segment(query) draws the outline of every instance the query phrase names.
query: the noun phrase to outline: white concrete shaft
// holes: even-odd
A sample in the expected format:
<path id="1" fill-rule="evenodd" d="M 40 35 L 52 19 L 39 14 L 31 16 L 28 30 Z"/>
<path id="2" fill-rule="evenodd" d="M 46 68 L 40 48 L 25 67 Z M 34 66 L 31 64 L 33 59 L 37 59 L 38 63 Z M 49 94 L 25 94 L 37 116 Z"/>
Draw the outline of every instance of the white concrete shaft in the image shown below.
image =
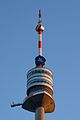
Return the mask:
<path id="1" fill-rule="evenodd" d="M 36 107 L 35 116 L 35 120 L 44 120 L 44 108 L 42 107 L 38 107 L 37 109 Z"/>

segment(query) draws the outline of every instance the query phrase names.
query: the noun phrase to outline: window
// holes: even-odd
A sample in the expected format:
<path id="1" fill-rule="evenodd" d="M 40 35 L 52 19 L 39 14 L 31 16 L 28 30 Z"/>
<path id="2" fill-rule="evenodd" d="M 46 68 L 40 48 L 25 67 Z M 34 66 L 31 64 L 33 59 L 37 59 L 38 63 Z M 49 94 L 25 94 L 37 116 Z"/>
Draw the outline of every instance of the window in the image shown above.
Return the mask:
<path id="1" fill-rule="evenodd" d="M 28 79 L 31 75 L 39 73 L 43 73 L 48 75 L 52 77 L 53 78 L 52 74 L 49 72 L 45 70 L 39 69 L 40 70 L 35 70 L 30 72 L 27 76 Z"/>
<path id="2" fill-rule="evenodd" d="M 35 79 L 32 81 L 27 82 L 27 85 L 30 85 L 34 83 L 41 83 L 39 82 L 43 83 L 46 83 L 50 85 L 51 87 L 52 85 L 52 83 L 46 80 L 40 79 L 36 80 L 38 79 Z"/>

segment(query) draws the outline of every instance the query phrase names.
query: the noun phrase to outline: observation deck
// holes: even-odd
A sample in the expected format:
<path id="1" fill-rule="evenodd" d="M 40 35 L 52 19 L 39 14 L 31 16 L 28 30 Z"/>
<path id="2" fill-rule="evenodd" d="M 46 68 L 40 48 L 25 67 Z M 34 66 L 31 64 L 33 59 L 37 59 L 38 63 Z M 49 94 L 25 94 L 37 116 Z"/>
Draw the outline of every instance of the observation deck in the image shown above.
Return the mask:
<path id="1" fill-rule="evenodd" d="M 51 71 L 52 70 L 47 69 L 49 68 L 43 67 L 36 67 L 34 68 L 33 68 L 27 72 L 27 96 L 24 101 L 22 107 L 26 110 L 28 110 L 32 112 L 35 112 L 36 108 L 40 107 L 40 106 L 44 107 L 44 111 L 47 113 L 48 112 L 53 112 L 55 108 L 55 105 L 54 100 L 52 94 L 53 96 L 53 75 Z"/>
<path id="2" fill-rule="evenodd" d="M 27 95 L 30 95 L 36 92 L 41 91 L 45 91 L 49 93 L 51 96 L 53 92 L 53 75 L 51 71 L 47 68 L 43 67 L 34 67 L 36 68 L 32 68 L 32 69 L 28 71 L 27 76 Z"/>

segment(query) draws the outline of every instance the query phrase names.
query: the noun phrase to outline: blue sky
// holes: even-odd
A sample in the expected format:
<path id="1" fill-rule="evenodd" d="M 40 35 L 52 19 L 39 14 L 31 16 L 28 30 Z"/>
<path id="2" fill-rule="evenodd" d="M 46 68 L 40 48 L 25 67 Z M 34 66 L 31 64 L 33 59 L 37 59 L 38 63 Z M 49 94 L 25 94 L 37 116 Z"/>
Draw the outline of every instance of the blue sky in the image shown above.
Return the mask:
<path id="1" fill-rule="evenodd" d="M 54 113 L 46 114 L 45 115 L 45 120 L 60 120 L 58 119 L 65 120 L 71 120 L 80 119 L 80 1 L 78 0 L 0 0 L 0 119 L 3 120 L 18 120 L 16 119 L 23 120 L 21 119 L 28 120 L 26 119 L 34 120 L 34 113 L 33 113 L 26 111 L 19 107 L 13 108 L 9 107 L 13 100 L 15 103 L 22 102 L 24 99 L 26 95 L 26 74 L 28 70 L 35 66 L 34 61 L 34 60 L 38 53 L 37 44 L 38 40 L 38 36 L 35 30 L 38 20 L 38 9 L 41 9 L 42 11 L 43 24 L 45 28 L 45 30 L 43 34 L 43 54 L 46 58 L 47 62 L 46 63 L 46 67 L 50 67 L 54 74 L 54 95 L 56 106 Z"/>

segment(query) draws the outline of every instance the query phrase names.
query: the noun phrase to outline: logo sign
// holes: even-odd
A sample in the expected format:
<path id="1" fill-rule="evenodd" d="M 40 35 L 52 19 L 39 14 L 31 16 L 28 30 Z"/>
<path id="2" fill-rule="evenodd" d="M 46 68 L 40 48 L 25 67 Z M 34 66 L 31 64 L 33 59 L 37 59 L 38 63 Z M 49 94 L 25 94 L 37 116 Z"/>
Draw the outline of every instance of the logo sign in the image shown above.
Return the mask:
<path id="1" fill-rule="evenodd" d="M 46 59 L 42 56 L 37 56 L 35 59 L 35 63 L 38 64 L 43 64 L 44 66 Z"/>

